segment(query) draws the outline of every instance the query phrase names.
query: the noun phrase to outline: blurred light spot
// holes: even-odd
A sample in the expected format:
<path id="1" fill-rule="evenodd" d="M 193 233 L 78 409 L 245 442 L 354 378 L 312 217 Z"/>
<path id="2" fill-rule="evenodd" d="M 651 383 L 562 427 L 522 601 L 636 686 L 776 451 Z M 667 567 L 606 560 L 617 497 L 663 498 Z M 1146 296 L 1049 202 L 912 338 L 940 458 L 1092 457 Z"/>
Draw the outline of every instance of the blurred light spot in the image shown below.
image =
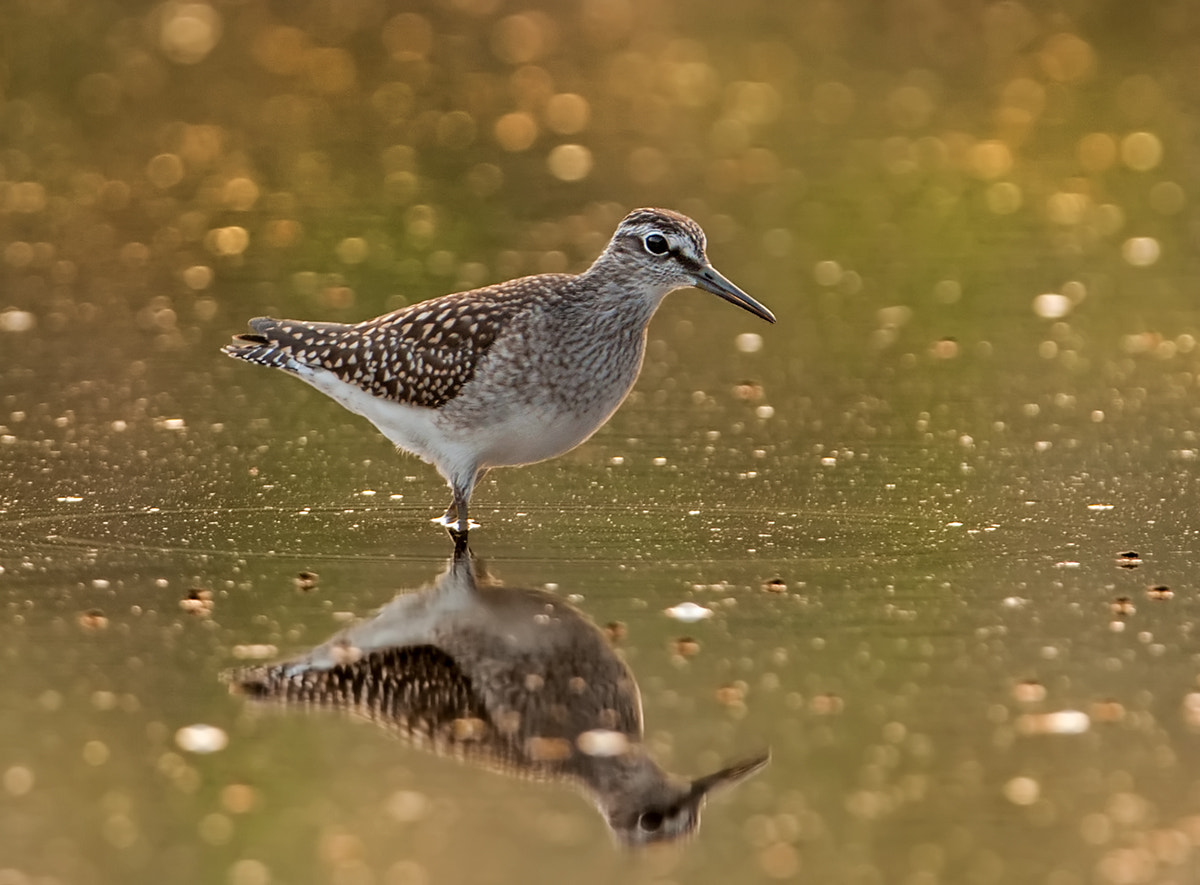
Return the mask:
<path id="1" fill-rule="evenodd" d="M 1051 195 L 1047 200 L 1046 207 L 1047 215 L 1053 223 L 1066 226 L 1076 225 L 1082 222 L 1089 205 L 1089 199 L 1083 194 L 1067 192 L 1058 192 Z"/>
<path id="2" fill-rule="evenodd" d="M 1033 299 L 1033 311 L 1040 317 L 1051 319 L 1056 319 L 1067 315 L 1073 306 L 1071 300 L 1062 294 L 1054 293 L 1045 293 L 1037 296 Z"/>
<path id="3" fill-rule="evenodd" d="M 1003 786 L 1004 797 L 1014 804 L 1021 805 L 1032 805 L 1040 796 L 1040 784 L 1031 777 L 1014 777 Z"/>
<path id="4" fill-rule="evenodd" d="M 767 420 L 773 417 L 775 413 L 774 407 L 769 405 L 761 405 L 755 408 L 755 416 L 763 420 Z"/>
<path id="5" fill-rule="evenodd" d="M 19 311 L 15 308 L 8 308 L 7 311 L 0 312 L 0 332 L 29 332 L 37 323 L 36 317 L 28 311 Z"/>
<path id="6" fill-rule="evenodd" d="M 757 333 L 742 333 L 735 337 L 735 346 L 737 350 L 743 353 L 756 353 L 762 350 L 763 344 L 763 339 L 761 335 Z"/>
<path id="7" fill-rule="evenodd" d="M 1023 200 L 1022 193 L 1019 187 L 1011 182 L 1004 181 L 994 183 L 988 187 L 985 193 L 985 201 L 989 210 L 998 215 L 1006 215 L 1014 213 L 1021 207 Z"/>
<path id="8" fill-rule="evenodd" d="M 619 756 L 629 751 L 630 743 L 626 735 L 620 732 L 608 729 L 594 729 L 581 733 L 576 740 L 576 745 L 583 754 L 595 757 L 612 757 Z"/>
<path id="9" fill-rule="evenodd" d="M 475 140 L 477 129 L 475 122 L 472 116 L 464 111 L 457 110 L 441 115 L 438 121 L 436 131 L 438 143 L 445 148 L 460 149 L 467 147 Z"/>
<path id="10" fill-rule="evenodd" d="M 256 34 L 251 49 L 253 56 L 260 66 L 272 73 L 280 75 L 293 75 L 302 70 L 309 43 L 307 35 L 299 29 L 287 26 L 268 26 L 260 29 Z"/>
<path id="11" fill-rule="evenodd" d="M 646 146 L 642 146 L 631 151 L 628 161 L 628 170 L 630 179 L 638 184 L 651 184 L 661 179 L 669 171 L 669 163 L 663 152 L 656 148 Z"/>
<path id="12" fill-rule="evenodd" d="M 887 307 L 881 308 L 876 312 L 877 321 L 881 327 L 899 327 L 904 325 L 912 318 L 912 309 L 905 305 L 896 305 Z"/>
<path id="13" fill-rule="evenodd" d="M 231 226 L 210 230 L 205 239 L 206 245 L 212 253 L 228 256 L 241 255 L 249 245 L 249 234 L 245 228 L 238 226 Z"/>
<path id="14" fill-rule="evenodd" d="M 762 239 L 762 246 L 765 253 L 775 258 L 784 258 L 791 254 L 794 248 L 794 237 L 791 231 L 785 228 L 774 228 L 764 232 Z"/>
<path id="15" fill-rule="evenodd" d="M 247 211 L 253 208 L 259 197 L 260 193 L 258 186 L 254 181 L 247 177 L 242 176 L 233 178 L 226 182 L 222 191 L 222 200 L 227 207 L 235 211 Z"/>
<path id="16" fill-rule="evenodd" d="M 578 94 L 570 93 L 561 93 L 551 97 L 543 110 L 544 117 L 547 127 L 558 134 L 569 135 L 582 131 L 587 125 L 590 115 L 590 108 L 586 99 Z"/>
<path id="17" fill-rule="evenodd" d="M 4 201 L 6 209 L 20 213 L 35 213 L 43 211 L 46 205 L 46 196 L 44 187 L 40 183 L 29 181 L 22 181 L 8 186 Z"/>
<path id="18" fill-rule="evenodd" d="M 759 82 L 740 82 L 732 85 L 726 92 L 728 113 L 748 126 L 761 126 L 775 121 L 779 115 L 781 100 L 779 93 L 772 84 Z"/>
<path id="19" fill-rule="evenodd" d="M 1077 155 L 1082 166 L 1089 172 L 1097 173 L 1109 169 L 1116 161 L 1118 154 L 1118 148 L 1116 140 L 1109 133 L 1094 132 L 1081 137 L 1077 149 Z"/>
<path id="20" fill-rule="evenodd" d="M 230 866 L 226 879 L 227 885 L 270 885 L 271 875 L 269 868 L 260 861 L 252 859 L 240 859 Z"/>
<path id="21" fill-rule="evenodd" d="M 4 249 L 4 262 L 12 267 L 19 268 L 27 267 L 34 261 L 35 253 L 32 244 L 24 241 L 15 241 L 8 244 Z"/>
<path id="22" fill-rule="evenodd" d="M 495 122 L 493 130 L 497 143 L 506 151 L 517 152 L 526 150 L 534 144 L 538 134 L 538 127 L 536 122 L 530 114 L 523 112 L 513 112 L 502 116 Z"/>
<path id="23" fill-rule="evenodd" d="M 177 184 L 183 179 L 185 171 L 184 163 L 178 155 L 171 153 L 164 153 L 155 156 L 148 161 L 145 171 L 148 180 L 159 190 L 166 190 Z"/>
<path id="24" fill-rule="evenodd" d="M 369 248 L 366 240 L 360 237 L 350 237 L 342 240 L 335 248 L 335 253 L 341 262 L 347 264 L 360 264 L 368 257 Z"/>
<path id="25" fill-rule="evenodd" d="M 1007 144 L 995 140 L 980 142 L 972 146 L 968 154 L 968 167 L 973 175 L 984 180 L 1000 178 L 1011 170 L 1013 163 L 1013 159 L 1011 151 Z"/>
<path id="26" fill-rule="evenodd" d="M 547 32 L 549 24 L 543 16 L 535 13 L 510 15 L 500 20 L 493 29 L 491 45 L 496 57 L 505 62 L 513 65 L 529 63 L 541 57 L 548 48 L 549 36 Z"/>
<path id="27" fill-rule="evenodd" d="M 233 822 L 226 815 L 216 812 L 205 815 L 198 825 L 198 834 L 201 840 L 209 845 L 217 846 L 226 844 L 231 840 L 234 831 Z"/>
<path id="28" fill-rule="evenodd" d="M 280 219 L 269 222 L 265 228 L 264 239 L 265 243 L 274 248 L 285 248 L 295 245 L 300 239 L 303 230 L 299 223 L 291 219 Z"/>
<path id="29" fill-rule="evenodd" d="M 741 120 L 725 117 L 717 120 L 713 123 L 709 133 L 709 144 L 713 153 L 718 156 L 729 156 L 743 152 L 750 146 L 752 138 L 750 130 Z"/>
<path id="30" fill-rule="evenodd" d="M 1072 280 L 1064 283 L 1061 289 L 1063 295 L 1069 298 L 1072 304 L 1076 305 L 1082 302 L 1087 296 L 1087 290 L 1085 285 L 1081 282 Z"/>
<path id="31" fill-rule="evenodd" d="M 818 261 L 814 266 L 813 273 L 815 281 L 820 285 L 825 286 L 834 286 L 841 280 L 843 273 L 841 266 L 838 262 L 830 260 Z"/>
<path id="32" fill-rule="evenodd" d="M 211 268 L 205 265 L 193 265 L 183 271 L 182 278 L 185 285 L 192 290 L 197 291 L 205 289 L 211 284 L 213 277 L 213 272 Z"/>
<path id="33" fill-rule="evenodd" d="M 110 756 L 110 750 L 104 742 L 97 740 L 93 740 L 85 743 L 82 752 L 82 757 L 86 764 L 93 766 L 100 766 L 106 763 Z"/>
<path id="34" fill-rule="evenodd" d="M 931 356 L 937 359 L 947 360 L 957 358 L 960 352 L 960 347 L 956 339 L 952 338 L 942 338 L 935 342 L 930 349 Z"/>
<path id="35" fill-rule="evenodd" d="M 240 660 L 261 660 L 271 658 L 278 654 L 277 646 L 267 643 L 253 643 L 251 644 L 240 644 L 233 646 L 232 651 L 233 657 Z"/>
<path id="36" fill-rule="evenodd" d="M 1090 44 L 1076 35 L 1069 33 L 1060 33 L 1048 38 L 1039 55 L 1039 60 L 1045 73 L 1053 79 L 1065 83 L 1072 83 L 1082 81 L 1091 75 L 1095 66 L 1095 54 Z"/>
<path id="37" fill-rule="evenodd" d="M 217 752 L 224 749 L 228 743 L 228 736 L 225 731 L 215 726 L 204 724 L 195 724 L 178 729 L 175 735 L 175 741 L 178 746 L 185 751 L 199 754 L 207 754 Z"/>
<path id="38" fill-rule="evenodd" d="M 500 190 L 504 181 L 504 176 L 500 167 L 490 163 L 478 163 L 467 172 L 466 179 L 467 184 L 476 195 L 482 197 L 490 196 Z"/>
<path id="39" fill-rule="evenodd" d="M 206 3 L 168 1 L 158 9 L 159 21 L 159 45 L 165 55 L 172 61 L 183 64 L 194 64 L 200 62 L 212 51 L 220 37 L 221 18 L 214 8 Z"/>
<path id="40" fill-rule="evenodd" d="M 386 800 L 385 807 L 389 815 L 399 823 L 414 823 L 426 817 L 429 812 L 431 804 L 429 798 L 423 793 L 412 790 L 400 790 L 395 792 Z"/>
<path id="41" fill-rule="evenodd" d="M 396 171 L 387 173 L 384 179 L 384 193 L 389 202 L 398 205 L 403 205 L 412 201 L 420 191 L 420 181 L 416 175 L 408 171 Z"/>
<path id="42" fill-rule="evenodd" d="M 1146 267 L 1155 264 L 1160 256 L 1160 245 L 1157 239 L 1150 237 L 1134 237 L 1126 240 L 1122 245 L 1122 255 L 1126 262 L 1135 267 Z"/>
<path id="43" fill-rule="evenodd" d="M 19 765 L 14 765 L 5 770 L 2 780 L 4 789 L 10 796 L 23 796 L 31 791 L 35 782 L 34 772 L 29 768 Z"/>
<path id="44" fill-rule="evenodd" d="M 434 36 L 433 28 L 426 18 L 416 13 L 400 13 L 387 21 L 382 30 L 382 40 L 392 57 L 400 61 L 416 61 L 427 57 L 432 49 Z"/>
<path id="45" fill-rule="evenodd" d="M 1162 158 L 1163 149 L 1160 139 L 1151 132 L 1134 132 L 1124 137 L 1120 144 L 1120 155 L 1123 163 L 1128 167 L 1136 171 L 1148 171 L 1158 166 Z"/>
<path id="46" fill-rule="evenodd" d="M 667 69 L 668 81 L 677 101 L 685 107 L 702 107 L 713 101 L 718 94 L 720 81 L 716 72 L 711 66 L 702 61 L 686 61 L 669 65 Z"/>
<path id="47" fill-rule="evenodd" d="M 1186 198 L 1183 188 L 1173 181 L 1162 181 L 1155 184 L 1150 190 L 1149 197 L 1151 208 L 1162 215 L 1174 215 L 1182 211 L 1186 203 Z"/>
<path id="48" fill-rule="evenodd" d="M 404 121 L 412 110 L 414 105 L 413 90 L 408 84 L 400 82 L 388 82 L 379 86 L 371 96 L 371 105 L 387 122 L 395 124 Z"/>
<path id="49" fill-rule="evenodd" d="M 582 180 L 590 174 L 593 164 L 592 154 L 586 147 L 576 144 L 566 144 L 555 147 L 548 156 L 547 165 L 552 175 L 562 181 L 571 182 Z"/>
<path id="50" fill-rule="evenodd" d="M 796 876 L 800 868 L 800 855 L 794 846 L 784 841 L 777 841 L 760 851 L 758 855 L 758 863 L 763 872 L 768 878 L 777 879 L 790 879 Z"/>
<path id="51" fill-rule="evenodd" d="M 315 48 L 306 53 L 305 64 L 308 81 L 316 91 L 326 94 L 337 94 L 347 92 L 356 84 L 356 66 L 353 56 L 346 50 L 339 48 Z"/>

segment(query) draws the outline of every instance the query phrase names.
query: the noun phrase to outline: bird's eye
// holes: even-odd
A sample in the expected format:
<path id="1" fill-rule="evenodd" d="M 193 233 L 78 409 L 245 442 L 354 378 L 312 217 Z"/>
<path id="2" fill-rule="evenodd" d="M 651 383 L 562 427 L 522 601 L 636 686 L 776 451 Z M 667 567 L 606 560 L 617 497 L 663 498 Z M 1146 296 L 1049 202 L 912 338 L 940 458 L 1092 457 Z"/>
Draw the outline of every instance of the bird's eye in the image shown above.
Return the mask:
<path id="1" fill-rule="evenodd" d="M 664 820 L 663 813 L 656 811 L 649 811 L 640 815 L 638 819 L 638 826 L 643 832 L 652 833 L 656 832 L 662 827 Z"/>
<path id="2" fill-rule="evenodd" d="M 669 251 L 669 244 L 666 238 L 662 235 L 658 233 L 653 233 L 646 236 L 643 241 L 646 251 L 654 255 L 666 255 Z"/>

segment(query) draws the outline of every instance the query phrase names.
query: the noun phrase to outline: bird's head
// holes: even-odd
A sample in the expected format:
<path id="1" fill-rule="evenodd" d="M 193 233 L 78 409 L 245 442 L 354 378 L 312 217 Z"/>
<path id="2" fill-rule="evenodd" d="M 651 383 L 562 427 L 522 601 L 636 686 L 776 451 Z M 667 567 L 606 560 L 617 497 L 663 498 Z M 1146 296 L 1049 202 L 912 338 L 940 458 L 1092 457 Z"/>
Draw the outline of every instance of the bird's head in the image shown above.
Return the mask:
<path id="1" fill-rule="evenodd" d="M 632 279 L 645 284 L 658 299 L 674 289 L 691 286 L 710 292 L 771 323 L 776 322 L 772 312 L 725 277 L 712 266 L 706 255 L 706 237 L 700 226 L 687 216 L 665 209 L 645 208 L 632 211 L 620 223 L 607 248 L 593 266 L 593 272 L 602 269 L 621 273 L 625 283 Z"/>

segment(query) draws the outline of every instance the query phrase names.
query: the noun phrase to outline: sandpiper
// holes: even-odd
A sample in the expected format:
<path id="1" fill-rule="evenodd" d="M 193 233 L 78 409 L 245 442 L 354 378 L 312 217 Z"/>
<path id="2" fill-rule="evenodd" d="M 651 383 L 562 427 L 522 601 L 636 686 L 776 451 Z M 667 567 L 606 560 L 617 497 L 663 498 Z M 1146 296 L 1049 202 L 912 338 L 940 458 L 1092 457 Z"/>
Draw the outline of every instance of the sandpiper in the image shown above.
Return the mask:
<path id="1" fill-rule="evenodd" d="M 463 538 L 441 577 L 418 592 L 403 592 L 372 616 L 349 627 L 307 653 L 279 663 L 243 669 L 230 674 L 232 685 L 250 698 L 343 711 L 381 725 L 414 747 L 506 775 L 573 784 L 594 802 L 620 844 L 632 847 L 684 838 L 696 832 L 707 797 L 742 782 L 769 764 L 767 751 L 697 778 L 684 778 L 662 769 L 644 742 L 642 699 L 634 674 L 603 633 L 582 611 L 547 590 L 508 586 L 480 571 Z"/>
<path id="2" fill-rule="evenodd" d="M 715 270 L 706 257 L 706 236 L 696 221 L 668 209 L 637 208 L 622 220 L 606 248 L 588 269 L 579 274 L 542 274 L 432 299 L 354 325 L 259 318 L 249 321 L 253 333 L 239 335 L 223 350 L 232 357 L 286 370 L 373 423 L 392 443 L 434 465 L 451 487 L 452 501 L 438 523 L 464 535 L 472 525 L 467 512 L 472 491 L 489 468 L 530 464 L 560 455 L 582 443 L 607 421 L 632 389 L 643 360 L 647 326 L 666 294 L 691 285 L 712 293 L 773 324 L 774 314 Z"/>

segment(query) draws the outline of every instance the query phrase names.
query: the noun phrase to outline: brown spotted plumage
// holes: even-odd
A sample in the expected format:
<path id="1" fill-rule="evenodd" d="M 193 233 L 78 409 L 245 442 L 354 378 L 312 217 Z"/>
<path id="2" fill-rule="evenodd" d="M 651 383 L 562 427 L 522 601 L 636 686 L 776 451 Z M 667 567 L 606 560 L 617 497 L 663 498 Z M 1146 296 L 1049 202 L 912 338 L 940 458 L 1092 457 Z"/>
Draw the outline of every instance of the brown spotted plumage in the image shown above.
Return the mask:
<path id="1" fill-rule="evenodd" d="M 370 420 L 399 447 L 433 463 L 451 486 L 454 498 L 441 522 L 461 534 L 470 527 L 467 508 L 474 485 L 490 467 L 527 464 L 556 456 L 578 445 L 603 424 L 628 394 L 641 367 L 647 325 L 665 294 L 688 285 L 705 289 L 773 323 L 773 314 L 714 270 L 706 257 L 704 232 L 693 220 L 668 210 L 640 208 L 623 219 L 603 253 L 583 274 L 540 275 L 440 297 L 353 325 L 258 318 L 249 323 L 254 332 L 240 335 L 223 350 L 233 357 L 288 371 Z"/>

